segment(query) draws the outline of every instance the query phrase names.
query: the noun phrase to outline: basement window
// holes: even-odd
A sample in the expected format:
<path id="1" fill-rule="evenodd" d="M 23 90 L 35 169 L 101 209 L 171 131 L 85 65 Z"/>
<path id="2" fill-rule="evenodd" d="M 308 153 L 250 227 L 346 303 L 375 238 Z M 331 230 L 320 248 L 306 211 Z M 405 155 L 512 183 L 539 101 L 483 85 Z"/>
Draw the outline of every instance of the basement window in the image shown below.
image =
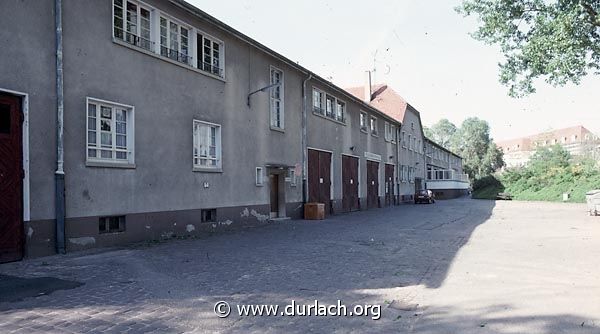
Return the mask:
<path id="1" fill-rule="evenodd" d="M 216 217 L 216 209 L 202 209 L 201 212 L 201 222 L 205 223 L 206 222 L 216 222 L 217 218 Z"/>
<path id="2" fill-rule="evenodd" d="M 126 221 L 125 216 L 110 216 L 106 217 L 99 217 L 99 233 L 108 233 L 125 232 L 125 225 Z"/>

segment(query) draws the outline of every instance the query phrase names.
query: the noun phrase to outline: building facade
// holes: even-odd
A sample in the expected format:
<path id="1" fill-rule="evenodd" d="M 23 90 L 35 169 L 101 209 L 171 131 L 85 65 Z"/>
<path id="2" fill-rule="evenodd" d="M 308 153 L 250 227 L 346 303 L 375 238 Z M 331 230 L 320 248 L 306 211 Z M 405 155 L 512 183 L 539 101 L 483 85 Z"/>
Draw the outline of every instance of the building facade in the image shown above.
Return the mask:
<path id="1" fill-rule="evenodd" d="M 63 0 L 59 11 L 52 0 L 10 0 L 1 2 L 0 9 L 9 14 L 2 22 L 0 36 L 8 47 L 0 49 L 0 121 L 1 208 L 4 213 L 0 222 L 2 261 L 82 249 L 179 236 L 302 217 L 304 201 L 326 202 L 326 212 L 333 213 L 393 205 L 405 192 L 399 174 L 400 166 L 412 164 L 418 154 L 404 164 L 398 138 L 401 122 L 182 0 L 105 0 L 93 1 Z M 412 130 L 423 140 L 419 121 Z M 412 176 L 423 178 L 424 168 Z"/>
<path id="2" fill-rule="evenodd" d="M 559 144 L 573 156 L 581 156 L 586 155 L 600 161 L 600 140 L 598 136 L 581 125 L 572 127 L 549 131 L 529 136 L 498 142 L 497 146 L 503 151 L 506 167 L 516 167 L 525 166 L 538 147 L 547 147 Z"/>
<path id="3" fill-rule="evenodd" d="M 441 199 L 455 198 L 466 195 L 469 191 L 470 185 L 469 179 L 467 175 L 463 173 L 462 158 L 449 150 L 431 140 L 426 138 L 425 142 L 426 160 L 426 166 L 427 170 L 426 177 L 426 187 L 434 192 L 436 198 Z"/>

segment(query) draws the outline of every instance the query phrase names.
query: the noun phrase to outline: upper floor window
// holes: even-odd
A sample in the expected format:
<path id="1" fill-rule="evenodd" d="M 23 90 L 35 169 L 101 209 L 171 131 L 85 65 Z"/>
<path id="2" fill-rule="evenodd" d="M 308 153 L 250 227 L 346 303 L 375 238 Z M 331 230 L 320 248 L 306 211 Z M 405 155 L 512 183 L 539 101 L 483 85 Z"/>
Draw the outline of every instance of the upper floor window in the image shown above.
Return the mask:
<path id="1" fill-rule="evenodd" d="M 138 4 L 137 2 L 124 0 L 114 0 L 113 11 L 113 15 L 114 37 L 136 46 L 149 50 L 153 50 L 153 43 L 151 39 L 151 10 Z"/>
<path id="2" fill-rule="evenodd" d="M 377 118 L 373 116 L 371 116 L 370 121 L 370 128 L 371 132 L 373 135 L 377 135 L 378 134 L 377 125 Z"/>
<path id="3" fill-rule="evenodd" d="M 394 143 L 396 142 L 397 133 L 396 128 L 397 127 L 393 124 L 390 125 L 391 129 L 390 128 L 391 136 L 391 142 Z"/>
<path id="4" fill-rule="evenodd" d="M 367 121 L 368 118 L 367 113 L 363 112 L 360 112 L 360 129 L 365 132 L 369 131 L 368 130 Z"/>
<path id="5" fill-rule="evenodd" d="M 335 99 L 333 96 L 327 95 L 326 98 L 326 116 L 329 117 L 334 118 L 335 116 L 334 112 L 335 104 Z"/>
<path id="6" fill-rule="evenodd" d="M 173 60 L 187 64 L 191 64 L 190 47 L 189 38 L 190 29 L 179 24 L 167 18 L 160 16 L 160 54 Z"/>
<path id="7" fill-rule="evenodd" d="M 222 168 L 221 149 L 221 125 L 195 120 L 193 122 L 193 164 L 194 168 L 213 170 L 217 170 Z"/>
<path id="8" fill-rule="evenodd" d="M 402 131 L 402 147 L 405 148 L 407 147 L 407 142 L 406 144 L 407 139 L 406 136 L 406 132 L 404 131 Z"/>
<path id="9" fill-rule="evenodd" d="M 409 150 L 411 150 L 412 152 L 413 148 L 413 140 L 412 135 L 409 134 L 408 138 Z"/>
<path id="10" fill-rule="evenodd" d="M 284 129 L 284 106 L 283 102 L 284 98 L 283 92 L 284 92 L 284 77 L 283 71 L 271 66 L 270 71 L 270 83 L 273 85 L 278 84 L 270 89 L 270 109 L 271 127 L 280 129 Z"/>
<path id="11" fill-rule="evenodd" d="M 346 107 L 345 103 L 339 100 L 337 100 L 336 103 L 336 110 L 335 119 L 341 122 L 345 122 L 345 113 Z"/>
<path id="12" fill-rule="evenodd" d="M 323 92 L 316 89 L 313 89 L 313 110 L 318 113 L 320 114 L 324 114 L 324 107 L 323 109 L 324 101 L 324 94 Z"/>
<path id="13" fill-rule="evenodd" d="M 96 162 L 105 162 L 121 164 L 134 164 L 133 113 L 133 107 L 106 101 L 88 98 L 87 103 L 87 161 Z"/>
<path id="14" fill-rule="evenodd" d="M 394 138 L 395 126 L 386 121 L 384 124 L 384 129 L 385 133 L 384 137 L 386 141 L 394 141 Z"/>
<path id="15" fill-rule="evenodd" d="M 207 72 L 223 77 L 222 60 L 222 47 L 221 43 L 205 35 L 201 34 L 197 34 L 197 68 L 201 69 Z"/>
<path id="16" fill-rule="evenodd" d="M 158 10 L 142 4 L 135 0 L 113 0 L 113 35 L 115 39 L 146 50 L 172 60 L 220 77 L 224 77 L 224 44 L 216 39 L 207 35 L 201 31 L 181 22 Z"/>

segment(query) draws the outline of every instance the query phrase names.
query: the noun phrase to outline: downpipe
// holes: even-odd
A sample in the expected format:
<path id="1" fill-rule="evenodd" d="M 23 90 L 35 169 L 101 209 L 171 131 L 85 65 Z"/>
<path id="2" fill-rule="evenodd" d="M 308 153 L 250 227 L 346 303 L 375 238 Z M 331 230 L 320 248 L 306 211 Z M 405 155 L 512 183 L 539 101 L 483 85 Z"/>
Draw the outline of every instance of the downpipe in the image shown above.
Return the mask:
<path id="1" fill-rule="evenodd" d="M 308 198 L 307 177 L 307 106 L 306 83 L 312 79 L 312 73 L 309 73 L 309 76 L 303 81 L 302 90 L 303 99 L 302 116 L 302 197 L 303 203 L 307 203 Z"/>
<path id="2" fill-rule="evenodd" d="M 55 16 L 56 38 L 56 85 L 57 107 L 56 121 L 57 121 L 56 133 L 57 147 L 57 168 L 55 172 L 55 207 L 56 229 L 56 253 L 61 254 L 66 254 L 65 239 L 65 184 L 64 161 L 64 87 L 63 64 L 63 41 L 62 18 L 62 0 L 55 0 Z"/>

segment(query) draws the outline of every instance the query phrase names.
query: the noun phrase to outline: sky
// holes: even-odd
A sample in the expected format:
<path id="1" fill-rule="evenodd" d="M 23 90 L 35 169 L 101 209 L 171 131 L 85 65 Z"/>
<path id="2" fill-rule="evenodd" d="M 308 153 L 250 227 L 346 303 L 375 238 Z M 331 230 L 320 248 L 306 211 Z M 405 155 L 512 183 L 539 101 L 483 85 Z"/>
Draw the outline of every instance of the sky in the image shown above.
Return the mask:
<path id="1" fill-rule="evenodd" d="M 526 98 L 514 99 L 507 95 L 508 90 L 498 82 L 498 63 L 503 59 L 497 48 L 472 39 L 468 34 L 477 28 L 476 18 L 465 18 L 455 12 L 458 0 L 431 1 L 405 0 L 357 1 L 352 0 L 300 1 L 251 0 L 223 1 L 189 0 L 187 1 L 227 24 L 343 88 L 364 85 L 367 70 L 375 70 L 374 79 L 376 84 L 386 83 L 420 111 L 424 125 L 429 126 L 445 117 L 458 126 L 465 118 L 476 116 L 490 123 L 492 137 L 497 141 L 529 135 L 552 129 L 581 125 L 596 133 L 600 133 L 600 115 L 597 102 L 600 89 L 600 76 L 585 77 L 579 86 L 571 85 L 555 88 L 541 81 L 536 84 L 537 93 Z"/>

